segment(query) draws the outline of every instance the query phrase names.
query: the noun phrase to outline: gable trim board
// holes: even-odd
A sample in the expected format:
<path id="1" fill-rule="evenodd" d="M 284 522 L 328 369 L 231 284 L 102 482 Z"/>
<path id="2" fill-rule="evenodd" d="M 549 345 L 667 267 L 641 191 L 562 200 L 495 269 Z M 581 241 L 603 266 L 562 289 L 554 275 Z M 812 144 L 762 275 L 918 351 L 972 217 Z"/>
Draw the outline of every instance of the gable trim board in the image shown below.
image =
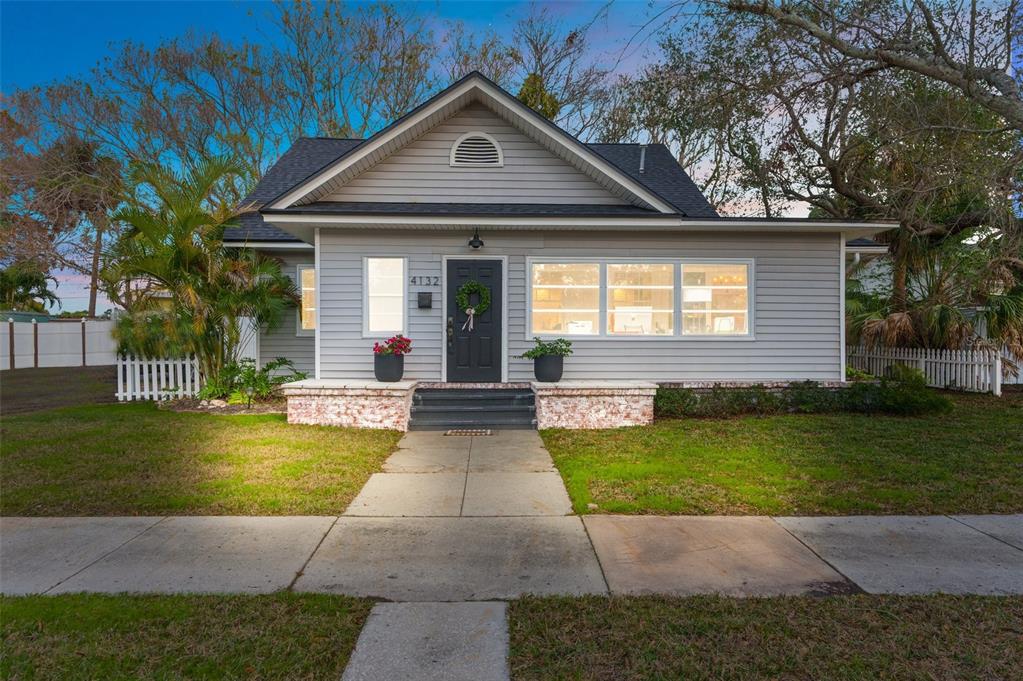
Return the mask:
<path id="1" fill-rule="evenodd" d="M 478 73 L 467 76 L 368 139 L 291 189 L 266 204 L 271 209 L 283 209 L 302 202 L 315 201 L 355 177 L 456 113 L 472 101 L 479 101 L 546 148 L 541 140 L 550 143 L 548 149 L 614 193 L 629 201 L 649 205 L 662 213 L 677 214 L 676 209 L 598 154 Z"/>

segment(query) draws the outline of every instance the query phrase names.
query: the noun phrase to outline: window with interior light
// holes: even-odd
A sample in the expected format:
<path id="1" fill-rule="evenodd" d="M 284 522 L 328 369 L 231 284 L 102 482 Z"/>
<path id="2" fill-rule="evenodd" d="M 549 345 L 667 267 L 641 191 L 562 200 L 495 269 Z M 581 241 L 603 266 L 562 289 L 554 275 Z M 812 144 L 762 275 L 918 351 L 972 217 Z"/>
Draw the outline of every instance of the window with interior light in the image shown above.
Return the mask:
<path id="1" fill-rule="evenodd" d="M 675 265 L 671 263 L 607 263 L 606 268 L 607 310 L 607 333 L 611 335 L 654 336 L 674 336 Z"/>
<path id="2" fill-rule="evenodd" d="M 600 300 L 601 284 L 599 263 L 545 263 L 531 263 L 530 282 L 531 294 L 531 333 L 538 335 L 581 336 L 600 335 Z"/>
<path id="3" fill-rule="evenodd" d="M 682 334 L 690 336 L 726 336 L 749 335 L 749 293 L 750 265 L 746 263 L 710 263 L 704 264 L 685 262 L 682 266 Z"/>
<path id="4" fill-rule="evenodd" d="M 624 259 L 565 261 L 531 260 L 528 265 L 530 335 L 549 337 L 590 336 L 600 338 L 751 337 L 753 260 L 717 259 L 705 262 L 683 259 L 651 258 L 632 260 Z"/>
<path id="5" fill-rule="evenodd" d="M 387 336 L 399 333 L 406 334 L 406 259 L 391 257 L 366 257 L 364 261 L 364 278 L 363 282 L 364 298 L 364 336 Z"/>
<path id="6" fill-rule="evenodd" d="M 297 335 L 310 335 L 316 332 L 316 272 L 313 265 L 299 265 L 297 273 L 298 284 L 300 291 L 300 299 Z"/>

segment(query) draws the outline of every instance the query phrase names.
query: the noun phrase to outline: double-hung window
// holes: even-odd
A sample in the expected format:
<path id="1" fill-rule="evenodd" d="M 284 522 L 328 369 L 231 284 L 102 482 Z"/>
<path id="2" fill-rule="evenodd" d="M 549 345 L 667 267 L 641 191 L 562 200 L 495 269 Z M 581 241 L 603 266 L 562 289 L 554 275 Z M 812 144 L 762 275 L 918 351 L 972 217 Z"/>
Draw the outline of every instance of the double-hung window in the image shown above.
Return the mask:
<path id="1" fill-rule="evenodd" d="M 300 300 L 297 335 L 310 335 L 316 332 L 316 308 L 317 304 L 316 273 L 314 266 L 310 265 L 299 265 L 297 270 L 300 293 Z"/>
<path id="2" fill-rule="evenodd" d="M 364 276 L 363 280 L 364 300 L 364 336 L 387 336 L 406 332 L 406 259 L 401 257 L 367 257 L 364 261 Z"/>
<path id="3" fill-rule="evenodd" d="M 682 264 L 682 335 L 726 336 L 749 335 L 749 283 L 750 275 L 748 263 L 724 263 L 702 264 L 686 262 Z"/>
<path id="4" fill-rule="evenodd" d="M 530 335 L 547 336 L 647 337 L 652 338 L 726 336 L 751 336 L 751 296 L 752 260 L 700 260 L 652 258 L 647 260 L 570 261 L 531 261 L 529 267 Z"/>

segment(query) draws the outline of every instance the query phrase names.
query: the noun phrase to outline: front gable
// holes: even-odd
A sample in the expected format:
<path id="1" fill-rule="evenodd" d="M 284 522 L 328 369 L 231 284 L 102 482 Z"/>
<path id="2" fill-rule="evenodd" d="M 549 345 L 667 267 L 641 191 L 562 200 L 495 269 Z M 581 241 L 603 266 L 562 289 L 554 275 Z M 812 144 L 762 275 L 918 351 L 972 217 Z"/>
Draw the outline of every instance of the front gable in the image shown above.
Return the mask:
<path id="1" fill-rule="evenodd" d="M 269 208 L 276 210 L 317 202 L 344 201 L 410 203 L 543 203 L 633 205 L 668 214 L 678 213 L 673 206 L 604 158 L 476 72 L 459 81 L 270 203 Z M 474 127 L 498 139 L 509 158 L 501 168 L 455 168 L 448 162 L 452 143 Z M 421 167 L 425 165 L 431 177 L 423 177 Z"/>
<path id="2" fill-rule="evenodd" d="M 628 205 L 624 198 L 616 195 L 527 136 L 479 102 L 470 105 L 320 199 L 324 201 L 431 203 L 476 203 L 589 204 Z M 460 166 L 452 157 L 453 146 L 469 133 L 483 133 L 496 143 L 501 162 L 495 157 L 492 166 Z"/>

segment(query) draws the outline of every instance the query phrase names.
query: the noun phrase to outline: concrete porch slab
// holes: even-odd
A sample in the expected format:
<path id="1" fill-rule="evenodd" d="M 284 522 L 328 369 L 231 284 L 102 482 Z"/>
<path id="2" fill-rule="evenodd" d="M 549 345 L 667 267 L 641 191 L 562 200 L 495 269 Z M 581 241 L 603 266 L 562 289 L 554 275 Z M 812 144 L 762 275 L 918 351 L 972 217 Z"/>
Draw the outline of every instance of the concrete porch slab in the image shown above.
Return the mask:
<path id="1" fill-rule="evenodd" d="M 51 593 L 91 592 L 222 593 L 267 593 L 287 588 L 336 518 L 330 517 L 174 517 L 166 519 L 57 587 Z"/>
<path id="2" fill-rule="evenodd" d="M 160 522 L 161 517 L 94 517 L 48 518 L 7 517 L 0 519 L 0 592 L 6 595 L 42 594 Z"/>
<path id="3" fill-rule="evenodd" d="M 485 518 L 364 518 L 342 517 L 332 529 L 296 583 L 295 590 L 349 594 L 399 601 L 449 601 L 506 599 L 528 594 L 546 595 L 555 594 L 575 595 L 607 593 L 600 569 L 579 517 Z"/>
<path id="4" fill-rule="evenodd" d="M 468 477 L 462 509 L 462 516 L 550 516 L 569 515 L 572 510 L 571 503 L 560 475 L 555 472 L 515 472 L 477 473 L 473 472 Z"/>
<path id="5" fill-rule="evenodd" d="M 345 516 L 391 517 L 412 516 L 458 516 L 461 510 L 466 477 L 464 473 L 384 473 L 373 474 L 345 512 Z"/>
<path id="6" fill-rule="evenodd" d="M 951 516 L 955 519 L 971 527 L 994 537 L 1013 546 L 1018 549 L 1023 550 L 1023 514 L 1013 514 L 1009 515 L 963 515 Z"/>
<path id="7" fill-rule="evenodd" d="M 856 516 L 827 518 L 777 518 L 779 522 L 835 567 L 869 593 L 914 594 L 940 592 L 959 594 L 1023 594 L 1023 552 L 945 516 Z"/>
<path id="8" fill-rule="evenodd" d="M 691 517 L 617 516 L 594 515 L 583 518 L 613 594 L 661 594 L 684 595 L 715 593 L 739 596 L 848 593 L 857 589 L 768 517 Z"/>
<path id="9" fill-rule="evenodd" d="M 499 602 L 480 602 L 476 603 L 378 603 L 373 609 L 360 635 L 354 652 L 342 677 L 342 681 L 392 681 L 400 679 L 415 679 L 419 681 L 505 681 L 509 678 L 508 661 L 508 631 L 506 619 L 506 604 Z"/>

